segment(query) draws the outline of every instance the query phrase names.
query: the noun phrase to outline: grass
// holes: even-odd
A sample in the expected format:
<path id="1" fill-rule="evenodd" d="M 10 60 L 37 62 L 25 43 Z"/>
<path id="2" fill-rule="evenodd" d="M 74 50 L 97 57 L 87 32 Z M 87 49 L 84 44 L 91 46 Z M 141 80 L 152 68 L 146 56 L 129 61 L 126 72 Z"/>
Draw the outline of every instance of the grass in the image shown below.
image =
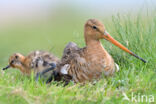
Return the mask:
<path id="1" fill-rule="evenodd" d="M 139 14 L 135 16 L 127 15 L 120 15 L 114 16 L 110 19 L 103 20 L 103 22 L 106 26 L 107 29 L 114 38 L 123 44 L 135 53 L 148 61 L 146 64 L 122 51 L 105 40 L 101 40 L 103 45 L 113 57 L 116 63 L 118 63 L 120 67 L 120 71 L 112 77 L 107 78 L 103 78 L 94 85 L 90 83 L 83 85 L 77 84 L 75 85 L 71 83 L 65 87 L 61 84 L 57 85 L 57 83 L 53 82 L 49 85 L 41 83 L 35 83 L 33 75 L 30 77 L 23 76 L 20 72 L 14 69 L 11 69 L 4 72 L 0 70 L 0 104 L 44 104 L 42 103 L 50 104 L 55 103 L 59 104 L 64 103 L 92 104 L 96 103 L 119 104 L 132 103 L 136 103 L 131 100 L 132 92 L 136 95 L 140 94 L 141 95 L 147 95 L 148 99 L 150 95 L 154 96 L 156 101 L 156 49 L 156 16 L 143 14 Z M 33 50 L 39 49 L 48 50 L 54 53 L 60 58 L 64 47 L 66 43 L 72 40 L 80 46 L 84 46 L 83 35 L 83 25 L 84 21 L 80 20 L 75 23 L 80 25 L 73 26 L 73 23 L 67 26 L 63 25 L 61 29 L 59 24 L 54 26 L 49 23 L 45 25 L 33 25 L 30 27 L 23 26 L 19 26 L 5 30 L 0 31 L 1 36 L 0 41 L 1 46 L 0 48 L 1 68 L 5 66 L 7 62 L 9 55 L 15 52 L 20 52 L 25 54 Z M 130 98 L 130 101 L 126 100 L 123 100 L 125 94 Z M 144 99 L 143 103 L 149 103 Z M 139 97 L 137 95 L 137 100 Z"/>

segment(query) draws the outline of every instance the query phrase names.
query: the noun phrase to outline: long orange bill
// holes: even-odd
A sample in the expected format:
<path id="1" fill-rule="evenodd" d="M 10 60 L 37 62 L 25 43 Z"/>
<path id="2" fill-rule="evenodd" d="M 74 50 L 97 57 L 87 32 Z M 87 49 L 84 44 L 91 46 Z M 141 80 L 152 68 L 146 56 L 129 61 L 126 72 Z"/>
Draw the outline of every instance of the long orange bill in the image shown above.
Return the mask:
<path id="1" fill-rule="evenodd" d="M 102 38 L 104 38 L 112 43 L 126 52 L 135 57 L 139 59 L 145 63 L 147 62 L 142 58 L 138 56 L 124 46 L 113 38 L 109 35 L 110 34 L 105 31 L 104 33 L 104 37 Z"/>

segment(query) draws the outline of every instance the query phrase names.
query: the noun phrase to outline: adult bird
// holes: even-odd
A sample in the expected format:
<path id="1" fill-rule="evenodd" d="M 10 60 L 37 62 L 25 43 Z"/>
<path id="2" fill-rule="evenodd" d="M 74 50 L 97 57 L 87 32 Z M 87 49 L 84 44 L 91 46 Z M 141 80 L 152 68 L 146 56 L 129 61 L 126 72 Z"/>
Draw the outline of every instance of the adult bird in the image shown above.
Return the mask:
<path id="1" fill-rule="evenodd" d="M 129 50 L 117 41 L 111 37 L 107 31 L 106 30 L 104 26 L 99 20 L 94 19 L 90 19 L 85 23 L 84 30 L 84 36 L 86 45 L 87 46 L 83 48 L 79 48 L 75 43 L 71 42 L 65 47 L 61 61 L 61 63 L 57 65 L 56 72 L 55 74 L 56 78 L 55 78 L 57 81 L 57 75 L 58 77 L 59 81 L 60 79 L 61 78 L 59 77 L 68 75 L 70 79 L 71 81 L 72 79 L 75 83 L 79 82 L 82 83 L 88 81 L 90 81 L 94 79 L 99 79 L 102 74 L 102 73 L 106 76 L 108 76 L 113 75 L 117 68 L 118 69 L 119 68 L 115 63 L 112 57 L 104 48 L 100 41 L 100 39 L 105 39 L 109 41 L 118 47 L 132 55 L 138 58 L 144 62 L 146 62 L 146 61 L 135 54 L 131 51 Z"/>

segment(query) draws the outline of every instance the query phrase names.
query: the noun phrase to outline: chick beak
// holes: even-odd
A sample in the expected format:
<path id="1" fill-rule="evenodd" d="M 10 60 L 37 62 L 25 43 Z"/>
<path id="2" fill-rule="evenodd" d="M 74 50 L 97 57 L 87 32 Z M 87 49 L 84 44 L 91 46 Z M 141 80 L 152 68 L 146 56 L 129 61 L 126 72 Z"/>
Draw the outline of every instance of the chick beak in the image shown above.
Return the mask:
<path id="1" fill-rule="evenodd" d="M 115 45 L 124 51 L 135 57 L 139 59 L 145 63 L 147 62 L 142 58 L 138 56 L 127 48 L 120 43 L 112 37 L 111 37 L 107 31 L 105 31 L 103 37 L 101 37 L 109 41 L 113 44 Z"/>
<path id="2" fill-rule="evenodd" d="M 1 70 L 6 70 L 12 66 L 8 65 L 6 67 Z"/>

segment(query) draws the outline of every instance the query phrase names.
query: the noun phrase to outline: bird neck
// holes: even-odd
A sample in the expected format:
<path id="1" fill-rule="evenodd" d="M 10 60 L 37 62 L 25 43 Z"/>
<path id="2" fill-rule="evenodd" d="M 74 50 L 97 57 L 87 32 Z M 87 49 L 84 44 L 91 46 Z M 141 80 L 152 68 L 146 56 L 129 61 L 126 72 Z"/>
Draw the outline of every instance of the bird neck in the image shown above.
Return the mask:
<path id="1" fill-rule="evenodd" d="M 24 74 L 29 75 L 30 75 L 31 71 L 30 73 L 30 70 L 29 70 L 25 67 L 22 65 L 17 68 Z"/>
<path id="2" fill-rule="evenodd" d="M 100 41 L 95 39 L 89 39 L 87 40 L 86 38 L 86 46 L 88 51 L 97 51 L 104 52 L 104 54 L 106 50 L 104 49 Z"/>
<path id="3" fill-rule="evenodd" d="M 104 48 L 101 43 L 100 40 L 86 40 L 86 50 L 88 57 L 90 57 L 91 59 L 91 57 L 95 59 L 100 60 L 105 59 L 103 60 L 107 59 L 112 60 L 111 56 L 109 54 Z"/>
<path id="4" fill-rule="evenodd" d="M 26 67 L 25 62 L 26 59 L 25 56 L 22 56 L 20 60 L 21 64 L 21 67 Z"/>
<path id="5" fill-rule="evenodd" d="M 29 69 L 29 65 L 28 67 L 27 63 L 25 63 L 26 58 L 25 57 L 24 55 L 22 58 L 21 56 L 21 61 L 20 59 L 21 65 L 18 67 L 22 73 L 25 74 L 29 75 L 31 73 Z"/>

